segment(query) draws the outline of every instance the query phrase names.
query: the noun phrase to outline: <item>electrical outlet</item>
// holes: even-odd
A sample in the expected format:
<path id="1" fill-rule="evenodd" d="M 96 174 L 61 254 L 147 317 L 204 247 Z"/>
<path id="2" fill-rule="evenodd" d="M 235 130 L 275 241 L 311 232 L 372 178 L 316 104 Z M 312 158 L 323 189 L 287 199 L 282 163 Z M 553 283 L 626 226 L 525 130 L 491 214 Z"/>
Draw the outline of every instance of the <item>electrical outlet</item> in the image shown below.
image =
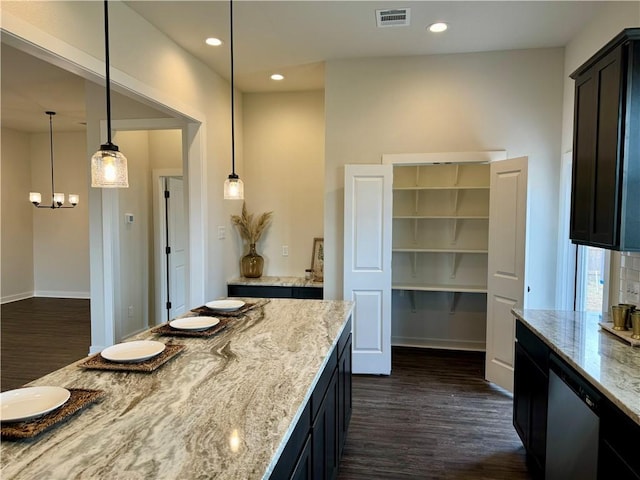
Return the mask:
<path id="1" fill-rule="evenodd" d="M 221 239 L 225 239 L 226 235 L 226 230 L 225 226 L 218 226 L 218 239 L 223 240 Z"/>
<path id="2" fill-rule="evenodd" d="M 133 306 L 129 306 L 128 309 L 128 316 L 129 318 L 133 318 L 134 312 L 134 308 Z"/>
<path id="3" fill-rule="evenodd" d="M 282 256 L 288 256 L 289 254 L 289 250 L 288 245 L 282 245 Z"/>

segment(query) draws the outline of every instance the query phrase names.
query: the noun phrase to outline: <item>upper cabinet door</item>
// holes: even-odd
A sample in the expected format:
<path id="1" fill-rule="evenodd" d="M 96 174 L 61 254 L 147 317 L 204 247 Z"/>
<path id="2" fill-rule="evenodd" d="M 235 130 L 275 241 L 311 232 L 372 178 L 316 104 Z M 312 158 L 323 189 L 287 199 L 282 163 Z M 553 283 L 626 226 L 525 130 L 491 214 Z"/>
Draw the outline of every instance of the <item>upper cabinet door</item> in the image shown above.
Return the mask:
<path id="1" fill-rule="evenodd" d="M 599 51 L 572 75 L 575 81 L 575 94 L 572 191 L 570 237 L 575 243 L 611 249 L 634 251 L 640 250 L 640 198 L 637 192 L 640 184 L 640 79 L 640 28 L 625 30 Z"/>
<path id="2" fill-rule="evenodd" d="M 392 203 L 392 191 L 393 173 L 391 165 L 345 165 L 344 228 L 344 299 L 355 301 L 353 316 L 353 349 L 352 370 L 353 374 L 391 374 L 391 271 Z"/>

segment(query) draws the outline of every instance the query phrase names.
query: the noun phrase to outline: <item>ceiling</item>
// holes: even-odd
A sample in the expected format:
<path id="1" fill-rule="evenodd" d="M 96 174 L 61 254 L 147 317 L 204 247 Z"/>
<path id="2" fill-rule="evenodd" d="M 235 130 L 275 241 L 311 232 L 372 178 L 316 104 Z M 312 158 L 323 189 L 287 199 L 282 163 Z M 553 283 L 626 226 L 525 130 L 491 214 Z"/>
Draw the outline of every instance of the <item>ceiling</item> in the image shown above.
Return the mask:
<path id="1" fill-rule="evenodd" d="M 458 1 L 237 1 L 233 3 L 234 25 L 234 84 L 243 92 L 287 91 L 321 89 L 324 85 L 324 61 L 365 57 L 423 55 L 533 48 L 562 47 L 587 23 L 595 17 L 606 2 L 576 1 L 557 2 L 551 1 L 508 2 Z M 84 129 L 84 81 L 72 74 L 3 45 L 2 54 L 2 125 L 25 131 L 47 131 L 48 122 L 43 110 L 52 109 L 60 112 L 55 121 L 60 130 Z M 129 1 L 125 3 L 187 51 L 224 77 L 229 79 L 229 3 L 225 1 Z M 410 8 L 410 26 L 377 28 L 376 9 Z M 425 27 L 436 21 L 448 22 L 450 29 L 439 35 L 428 32 Z M 208 47 L 203 40 L 209 36 L 216 36 L 225 42 L 219 47 Z M 286 75 L 281 83 L 269 80 L 270 73 Z"/>

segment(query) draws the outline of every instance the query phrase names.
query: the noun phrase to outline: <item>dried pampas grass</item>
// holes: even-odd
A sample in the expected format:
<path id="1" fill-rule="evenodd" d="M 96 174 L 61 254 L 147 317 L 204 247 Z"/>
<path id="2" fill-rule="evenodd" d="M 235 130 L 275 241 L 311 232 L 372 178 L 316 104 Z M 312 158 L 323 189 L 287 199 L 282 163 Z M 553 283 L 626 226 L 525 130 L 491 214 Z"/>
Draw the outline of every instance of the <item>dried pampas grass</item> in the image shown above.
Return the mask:
<path id="1" fill-rule="evenodd" d="M 232 215 L 231 218 L 232 223 L 237 227 L 242 238 L 250 244 L 257 243 L 268 226 L 269 226 L 273 212 L 266 212 L 259 215 L 254 222 L 254 214 L 248 214 L 244 201 L 243 203 L 241 215 Z"/>

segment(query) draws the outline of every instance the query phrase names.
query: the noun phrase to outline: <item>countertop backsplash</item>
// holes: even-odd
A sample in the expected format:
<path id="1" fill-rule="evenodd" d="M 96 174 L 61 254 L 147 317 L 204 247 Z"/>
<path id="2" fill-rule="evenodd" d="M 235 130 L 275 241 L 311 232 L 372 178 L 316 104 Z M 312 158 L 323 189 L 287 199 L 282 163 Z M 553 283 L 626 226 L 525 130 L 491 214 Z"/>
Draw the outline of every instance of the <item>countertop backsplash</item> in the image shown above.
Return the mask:
<path id="1" fill-rule="evenodd" d="M 620 303 L 630 303 L 636 305 L 640 305 L 640 253 L 634 252 L 621 252 L 620 283 L 620 290 L 619 299 Z"/>

